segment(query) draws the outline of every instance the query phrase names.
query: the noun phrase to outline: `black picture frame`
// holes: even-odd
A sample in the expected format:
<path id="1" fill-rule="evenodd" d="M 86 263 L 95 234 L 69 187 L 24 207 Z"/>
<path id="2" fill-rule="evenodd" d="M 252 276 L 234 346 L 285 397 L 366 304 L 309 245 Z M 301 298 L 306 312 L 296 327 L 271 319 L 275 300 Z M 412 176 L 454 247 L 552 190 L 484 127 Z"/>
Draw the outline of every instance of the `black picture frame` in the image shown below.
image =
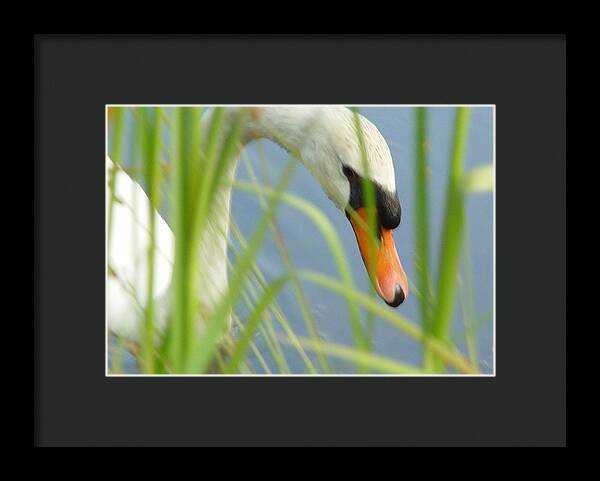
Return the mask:
<path id="1" fill-rule="evenodd" d="M 566 445 L 566 35 L 455 35 L 426 36 L 410 35 L 272 35 L 34 35 L 34 360 L 34 446 L 87 446 L 366 445 L 444 446 L 451 445 Z M 496 377 L 484 378 L 105 378 L 104 293 L 104 105 L 110 103 L 197 103 L 496 104 Z"/>

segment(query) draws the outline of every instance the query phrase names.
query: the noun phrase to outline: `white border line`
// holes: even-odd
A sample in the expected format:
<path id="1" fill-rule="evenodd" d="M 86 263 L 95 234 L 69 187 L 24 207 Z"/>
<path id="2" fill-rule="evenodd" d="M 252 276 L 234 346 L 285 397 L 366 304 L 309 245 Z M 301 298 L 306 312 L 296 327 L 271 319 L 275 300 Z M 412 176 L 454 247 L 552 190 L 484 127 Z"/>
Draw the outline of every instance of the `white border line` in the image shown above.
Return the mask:
<path id="1" fill-rule="evenodd" d="M 493 375 L 496 376 L 496 106 L 494 103 L 493 110 L 493 186 L 493 260 L 493 335 Z"/>
<path id="2" fill-rule="evenodd" d="M 106 282 L 108 275 L 108 244 L 107 240 L 108 218 L 108 211 L 106 207 L 106 197 L 104 201 L 105 209 L 105 377 L 114 378 L 127 377 L 186 378 L 203 378 L 207 377 L 218 378 L 262 377 L 277 378 L 285 378 L 289 377 L 300 378 L 336 377 L 351 378 L 379 377 L 390 378 L 444 378 L 449 377 L 472 378 L 496 378 L 496 234 L 496 104 L 355 104 L 351 103 L 343 104 L 232 104 L 225 103 L 209 104 L 115 104 L 105 104 L 105 154 L 103 160 L 104 165 L 108 154 L 108 107 L 214 107 L 221 106 L 234 107 L 323 105 L 367 107 L 402 107 L 406 108 L 421 107 L 492 107 L 493 111 L 493 264 L 493 343 L 492 347 L 493 363 L 492 373 L 466 374 L 445 373 L 441 374 L 304 374 L 146 374 L 142 373 L 134 374 L 120 374 L 108 372 L 108 329 L 107 308 L 108 304 Z M 107 180 L 106 168 L 104 168 L 105 174 L 103 190 L 107 192 L 105 188 Z"/>

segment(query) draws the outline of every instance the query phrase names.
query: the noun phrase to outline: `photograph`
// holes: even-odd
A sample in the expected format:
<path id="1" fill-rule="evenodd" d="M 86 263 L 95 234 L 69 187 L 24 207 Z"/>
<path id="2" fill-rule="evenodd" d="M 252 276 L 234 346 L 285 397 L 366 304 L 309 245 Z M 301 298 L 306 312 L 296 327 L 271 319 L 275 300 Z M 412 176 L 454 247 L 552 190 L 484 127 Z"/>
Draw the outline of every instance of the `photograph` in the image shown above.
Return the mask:
<path id="1" fill-rule="evenodd" d="M 298 104 L 282 105 L 106 104 L 104 111 L 106 155 L 105 184 L 105 376 L 496 376 L 495 258 L 495 189 L 496 105 L 475 104 L 379 105 Z"/>

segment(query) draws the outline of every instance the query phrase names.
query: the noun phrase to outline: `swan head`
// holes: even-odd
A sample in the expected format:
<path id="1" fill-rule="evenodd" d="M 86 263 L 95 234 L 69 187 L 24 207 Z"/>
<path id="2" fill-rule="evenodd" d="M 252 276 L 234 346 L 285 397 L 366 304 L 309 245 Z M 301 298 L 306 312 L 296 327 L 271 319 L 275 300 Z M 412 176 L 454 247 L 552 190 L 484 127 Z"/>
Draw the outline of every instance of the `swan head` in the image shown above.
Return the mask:
<path id="1" fill-rule="evenodd" d="M 396 188 L 394 166 L 389 147 L 378 129 L 367 119 L 361 115 L 356 116 L 350 109 L 342 106 L 295 106 L 291 107 L 267 107 L 256 111 L 254 137 L 267 137 L 296 154 L 320 184 L 323 190 L 338 208 L 344 212 L 352 225 L 361 255 L 370 278 L 380 297 L 389 305 L 395 307 L 402 303 L 408 294 L 408 281 L 397 253 L 392 233 L 401 223 L 401 208 Z M 364 190 L 365 179 L 370 181 L 374 188 L 378 225 L 376 238 L 370 233 Z M 361 145 L 359 131 L 363 141 Z"/>
<path id="2" fill-rule="evenodd" d="M 408 294 L 408 282 L 397 252 L 392 233 L 401 223 L 401 207 L 396 189 L 394 165 L 388 145 L 379 130 L 367 119 L 360 115 L 356 116 L 346 109 L 346 118 L 350 114 L 351 119 L 344 122 L 330 122 L 329 143 L 337 158 L 336 171 L 329 174 L 329 185 L 323 189 L 332 188 L 337 191 L 335 195 L 342 201 L 336 203 L 345 213 L 352 226 L 362 258 L 370 278 L 380 297 L 389 305 L 395 307 L 402 303 Z M 376 240 L 369 231 L 365 190 L 366 184 L 365 180 L 369 180 L 373 190 L 377 219 Z"/>

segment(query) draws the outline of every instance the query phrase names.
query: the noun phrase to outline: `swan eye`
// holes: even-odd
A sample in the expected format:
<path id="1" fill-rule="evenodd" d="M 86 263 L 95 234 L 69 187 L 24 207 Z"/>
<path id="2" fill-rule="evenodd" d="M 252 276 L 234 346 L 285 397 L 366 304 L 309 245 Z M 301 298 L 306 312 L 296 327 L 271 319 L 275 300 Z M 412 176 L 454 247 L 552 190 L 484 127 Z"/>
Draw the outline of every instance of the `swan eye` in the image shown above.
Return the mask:
<path id="1" fill-rule="evenodd" d="M 357 175 L 355 171 L 349 167 L 345 166 L 343 166 L 343 172 L 344 174 L 348 179 L 349 180 L 353 179 L 357 177 Z"/>

